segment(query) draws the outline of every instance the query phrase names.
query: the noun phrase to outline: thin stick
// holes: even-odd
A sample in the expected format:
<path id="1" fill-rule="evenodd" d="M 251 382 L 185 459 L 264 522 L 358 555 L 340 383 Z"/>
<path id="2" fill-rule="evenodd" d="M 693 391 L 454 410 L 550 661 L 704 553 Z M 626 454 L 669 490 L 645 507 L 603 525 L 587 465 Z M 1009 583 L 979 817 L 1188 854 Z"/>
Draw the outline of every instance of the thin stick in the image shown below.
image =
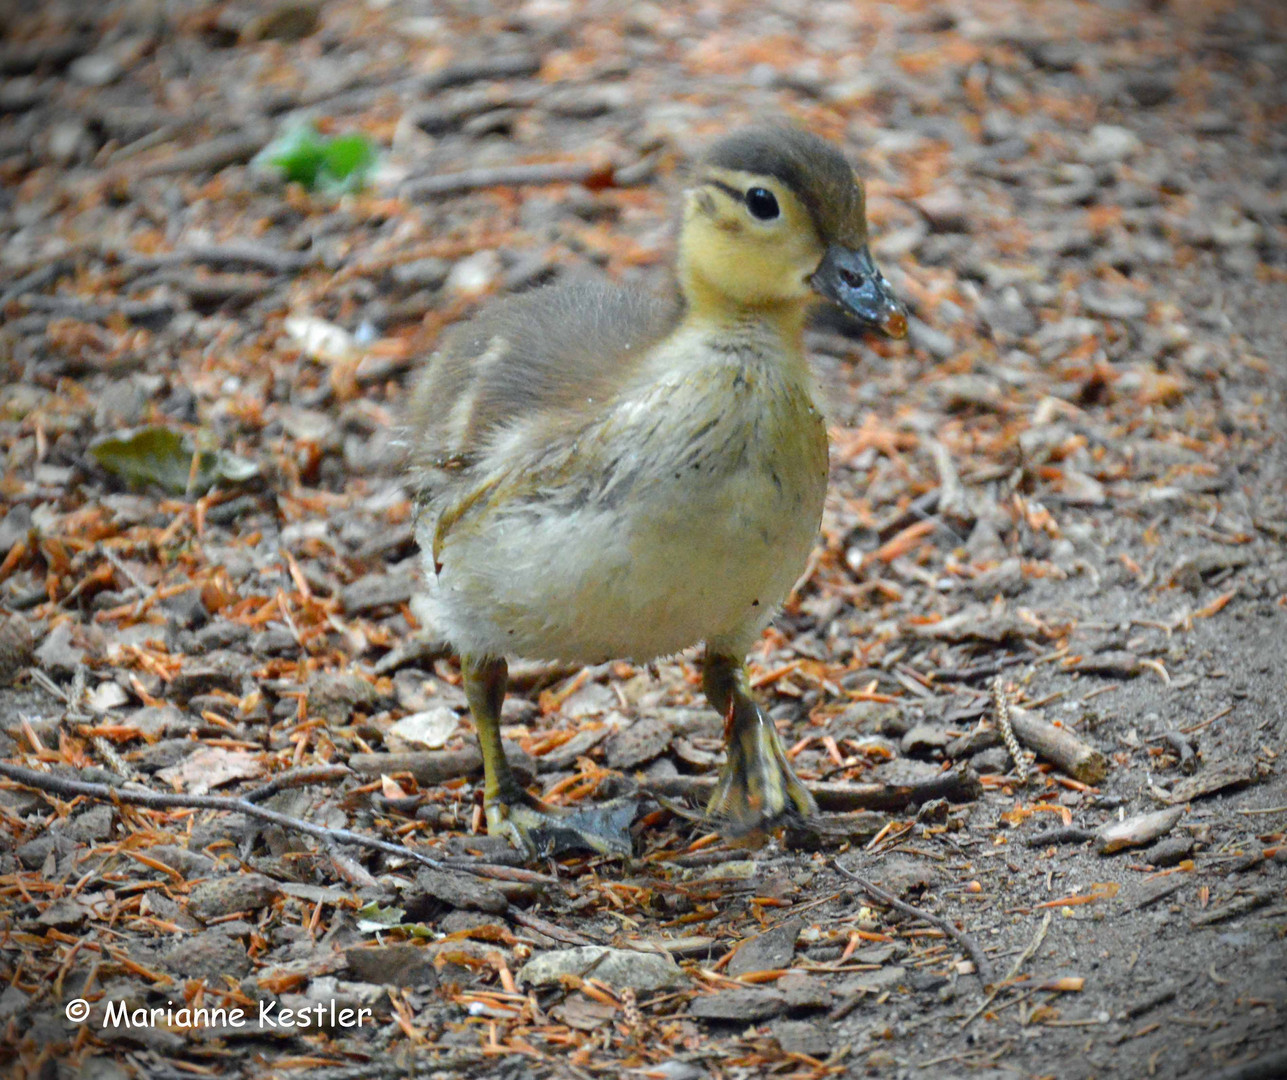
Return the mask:
<path id="1" fill-rule="evenodd" d="M 967 1027 L 992 1004 L 1003 988 L 1017 975 L 1023 964 L 1033 957 L 1044 940 L 1052 919 L 1052 912 L 1047 912 L 1032 941 L 1016 959 L 1001 984 L 992 989 L 985 1001 L 961 1024 L 961 1031 Z"/>
<path id="2" fill-rule="evenodd" d="M 554 940 L 573 946 L 595 946 L 601 944 L 581 934 L 561 927 L 527 911 L 511 907 L 508 915 L 515 922 Z"/>
<path id="3" fill-rule="evenodd" d="M 241 798 L 253 803 L 261 802 L 286 789 L 342 779 L 350 775 L 350 770 L 342 765 L 333 764 L 293 769 L 278 775 L 268 782 L 243 794 Z"/>
<path id="4" fill-rule="evenodd" d="M 833 864 L 840 873 L 854 882 L 865 892 L 877 900 L 904 913 L 927 922 L 957 942 L 968 954 L 975 964 L 977 976 L 985 987 L 993 983 L 991 964 L 981 947 L 967 934 L 959 930 L 949 922 L 905 902 L 842 866 L 836 859 Z"/>
<path id="5" fill-rule="evenodd" d="M 905 784 L 868 783 L 862 784 L 816 782 L 806 785 L 821 810 L 840 812 L 862 809 L 896 810 L 942 797 L 953 803 L 970 802 L 980 797 L 983 789 L 977 774 L 969 766 L 955 769 L 926 780 Z M 647 779 L 639 784 L 640 789 L 655 796 L 706 798 L 712 791 L 716 781 L 713 777 L 676 776 Z M 352 766 L 357 755 L 352 755 L 349 760 Z"/>
<path id="6" fill-rule="evenodd" d="M 401 193 L 404 198 L 414 201 L 440 196 L 494 187 L 531 186 L 565 183 L 597 184 L 601 186 L 611 186 L 613 178 L 612 167 L 604 162 L 590 161 L 557 161 L 544 163 L 517 164 L 469 169 L 456 172 L 436 174 L 408 180 L 403 184 Z"/>
<path id="7" fill-rule="evenodd" d="M 399 857 L 412 859 L 426 866 L 447 872 L 463 870 L 481 877 L 498 878 L 497 870 L 506 870 L 505 878 L 510 878 L 513 872 L 508 868 L 447 864 L 415 849 L 344 829 L 328 828 L 260 806 L 243 797 L 175 794 L 136 790 L 64 778 L 0 761 L 0 774 L 29 787 L 67 797 L 84 797 L 101 801 L 138 805 L 155 809 L 183 808 L 215 810 L 240 813 L 309 835 L 330 843 L 365 847 Z M 559 884 L 556 878 L 524 870 L 522 880 L 543 884 Z"/>

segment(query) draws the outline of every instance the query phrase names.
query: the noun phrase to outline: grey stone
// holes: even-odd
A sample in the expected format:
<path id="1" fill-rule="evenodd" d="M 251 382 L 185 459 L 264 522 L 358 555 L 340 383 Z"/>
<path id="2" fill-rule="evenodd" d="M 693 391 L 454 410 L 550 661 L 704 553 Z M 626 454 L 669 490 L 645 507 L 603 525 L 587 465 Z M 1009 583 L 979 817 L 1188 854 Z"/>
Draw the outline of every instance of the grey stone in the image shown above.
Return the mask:
<path id="1" fill-rule="evenodd" d="M 926 195 L 914 200 L 914 204 L 934 228 L 942 231 L 953 232 L 967 231 L 969 227 L 968 207 L 960 189 L 950 185 L 938 187 Z"/>
<path id="2" fill-rule="evenodd" d="M 341 593 L 341 602 L 346 615 L 367 614 L 384 607 L 396 607 L 410 602 L 414 592 L 415 581 L 412 573 L 371 573 L 346 586 Z"/>
<path id="3" fill-rule="evenodd" d="M 783 976 L 775 983 L 774 988 L 783 995 L 788 1011 L 809 1011 L 827 1009 L 831 1007 L 833 996 L 831 990 L 823 979 L 796 971 L 792 971 Z"/>
<path id="4" fill-rule="evenodd" d="M 5 620 L 0 618 L 0 686 L 9 685 L 29 666 L 34 656 L 34 636 L 26 621 L 18 617 Z"/>
<path id="5" fill-rule="evenodd" d="M 774 990 L 755 988 L 725 990 L 696 998 L 690 1003 L 689 1010 L 691 1015 L 701 1019 L 736 1023 L 745 1025 L 781 1015 L 787 1008 L 785 997 Z"/>
<path id="6" fill-rule="evenodd" d="M 969 587 L 972 592 L 985 599 L 998 595 L 1015 596 L 1025 591 L 1028 587 L 1028 583 L 1023 574 L 1021 560 L 1016 557 L 1010 557 L 1002 560 L 995 566 L 978 575 L 970 582 Z"/>
<path id="7" fill-rule="evenodd" d="M 779 1019 L 770 1024 L 771 1033 L 785 1053 L 803 1054 L 815 1058 L 825 1058 L 830 1054 L 834 1044 L 834 1033 L 829 1027 L 813 1021 Z"/>
<path id="8" fill-rule="evenodd" d="M 657 757 L 668 749 L 674 736 L 674 729 L 669 721 L 661 717 L 649 716 L 630 723 L 608 738 L 604 745 L 605 759 L 609 767 L 623 771 L 635 768 Z"/>
<path id="9" fill-rule="evenodd" d="M 109 805 L 101 804 L 93 806 L 71 818 L 62 822 L 58 832 L 79 843 L 91 843 L 108 839 L 111 835 L 114 818 L 114 809 Z"/>
<path id="10" fill-rule="evenodd" d="M 209 856 L 178 845 L 158 845 L 145 850 L 146 855 L 176 870 L 186 878 L 197 878 L 207 876 L 215 870 L 217 863 Z"/>
<path id="11" fill-rule="evenodd" d="M 72 643 L 73 628 L 71 623 L 63 622 L 54 627 L 35 650 L 34 656 L 39 666 L 52 675 L 70 676 L 86 659 L 86 651 Z"/>
<path id="12" fill-rule="evenodd" d="M 223 985 L 224 976 L 239 978 L 249 972 L 251 964 L 245 945 L 221 929 L 211 929 L 180 940 L 163 954 L 162 961 L 167 970 L 184 979 L 204 978 L 214 985 Z"/>
<path id="13" fill-rule="evenodd" d="M 496 914 L 503 913 L 509 905 L 505 895 L 481 878 L 470 874 L 454 874 L 426 867 L 417 874 L 416 883 L 417 897 L 406 897 L 408 903 L 414 903 L 416 899 L 428 897 L 454 908 L 476 910 Z"/>
<path id="14" fill-rule="evenodd" d="M 846 996 L 861 992 L 875 994 L 888 990 L 893 990 L 907 982 L 907 973 L 904 967 L 896 965 L 882 968 L 876 971 L 858 973 L 843 981 L 837 989 L 838 994 Z"/>
<path id="15" fill-rule="evenodd" d="M 971 758 L 971 765 L 978 773 L 988 775 L 1003 775 L 1008 772 L 1011 764 L 1008 752 L 1003 746 L 996 746 L 985 749 Z"/>
<path id="16" fill-rule="evenodd" d="M 46 832 L 19 846 L 16 851 L 19 862 L 27 869 L 34 870 L 41 868 L 53 851 L 62 856 L 76 849 L 74 842 L 63 835 L 50 832 Z"/>
<path id="17" fill-rule="evenodd" d="M 81 926 L 86 920 L 89 914 L 88 909 L 76 899 L 67 898 L 60 900 L 56 900 L 49 904 L 36 920 L 39 925 L 67 931 Z"/>
<path id="18" fill-rule="evenodd" d="M 353 674 L 343 673 L 321 673 L 310 682 L 307 701 L 310 714 L 334 722 L 346 722 L 354 712 L 358 710 L 369 713 L 375 710 L 381 701 L 381 695 L 369 681 Z"/>
<path id="19" fill-rule="evenodd" d="M 946 730 L 927 723 L 919 723 L 912 727 L 901 739 L 901 751 L 908 756 L 928 758 L 934 756 L 936 752 L 944 749 L 950 740 Z"/>
<path id="20" fill-rule="evenodd" d="M 1148 848 L 1144 856 L 1145 860 L 1153 866 L 1168 867 L 1176 865 L 1193 854 L 1195 844 L 1192 836 L 1176 836 L 1161 839 Z"/>
<path id="21" fill-rule="evenodd" d="M 647 1072 L 648 1077 L 656 1077 L 656 1080 L 702 1080 L 709 1076 L 708 1072 L 691 1063 L 672 1059 L 656 1065 L 649 1065 Z"/>
<path id="22" fill-rule="evenodd" d="M 0 556 L 7 555 L 14 545 L 28 536 L 33 524 L 31 507 L 23 502 L 11 507 L 0 520 Z"/>
<path id="23" fill-rule="evenodd" d="M 1122 319 L 1133 319 L 1142 318 L 1147 312 L 1147 305 L 1143 300 L 1136 296 L 1123 292 L 1108 294 L 1094 290 L 1087 289 L 1082 291 L 1081 297 L 1084 310 L 1095 316 Z"/>
<path id="24" fill-rule="evenodd" d="M 1072 72 L 1086 52 L 1080 43 L 1072 41 L 1043 41 L 1031 48 L 1029 55 L 1036 65 L 1047 70 L 1059 72 Z"/>
<path id="25" fill-rule="evenodd" d="M 1012 287 L 1004 290 L 998 299 L 985 301 L 980 304 L 980 312 L 990 328 L 995 333 L 1004 333 L 1016 338 L 1022 338 L 1032 333 L 1037 327 L 1037 322 L 1035 317 L 1025 304 L 1017 289 Z"/>
<path id="26" fill-rule="evenodd" d="M 1095 165 L 1109 164 L 1126 160 L 1140 150 L 1143 144 L 1138 135 L 1130 129 L 1116 125 L 1100 124 L 1092 128 L 1088 138 L 1079 148 L 1079 158 L 1088 164 Z"/>
<path id="27" fill-rule="evenodd" d="M 188 903 L 188 911 L 199 918 L 208 920 L 241 911 L 254 911 L 270 903 L 280 892 L 278 884 L 267 876 L 255 873 L 237 873 L 225 877 L 200 883 L 191 890 Z"/>
<path id="28" fill-rule="evenodd" d="M 251 671 L 252 663 L 246 656 L 230 651 L 214 651 L 187 665 L 173 677 L 168 686 L 168 694 L 176 700 L 183 702 L 196 695 L 219 691 L 236 694 L 240 693 L 242 680 Z"/>
<path id="29" fill-rule="evenodd" d="M 727 966 L 727 974 L 734 978 L 752 972 L 789 968 L 794 958 L 796 941 L 803 924 L 800 919 L 789 919 L 767 931 L 742 943 L 733 954 Z"/>
<path id="30" fill-rule="evenodd" d="M 104 429 L 114 426 L 132 426 L 142 422 L 145 408 L 149 399 L 138 381 L 131 379 L 110 383 L 101 390 L 95 401 L 94 423 L 97 428 Z"/>
<path id="31" fill-rule="evenodd" d="M 942 360 L 951 357 L 957 350 L 956 344 L 951 335 L 934 328 L 912 316 L 909 320 L 909 340 L 913 347 L 923 349 L 936 359 Z"/>
<path id="32" fill-rule="evenodd" d="M 562 975 L 569 974 L 584 978 L 592 977 L 618 989 L 650 990 L 669 989 L 683 985 L 688 979 L 671 956 L 658 953 L 630 951 L 599 946 L 587 946 L 541 953 L 532 958 L 519 972 L 519 978 L 529 986 L 557 985 Z"/>
<path id="33" fill-rule="evenodd" d="M 902 896 L 917 890 L 929 887 L 935 879 L 934 871 L 923 861 L 910 857 L 893 856 L 883 861 L 873 872 L 873 880 L 883 888 L 897 896 Z"/>
<path id="34" fill-rule="evenodd" d="M 1127 77 L 1123 88 L 1138 105 L 1148 108 L 1164 103 L 1174 96 L 1177 84 L 1176 76 L 1162 72 L 1143 72 Z"/>
<path id="35" fill-rule="evenodd" d="M 437 289 L 444 283 L 451 269 L 451 263 L 442 259 L 430 257 L 414 260 L 391 267 L 389 274 L 394 283 L 407 289 Z"/>
<path id="36" fill-rule="evenodd" d="M 357 981 L 397 987 L 427 986 L 436 987 L 439 981 L 432 954 L 425 948 L 410 944 L 392 944 L 392 945 L 352 947 L 344 952 L 349 977 Z"/>
<path id="37" fill-rule="evenodd" d="M 163 705 L 141 707 L 120 718 L 118 722 L 121 726 L 130 728 L 146 739 L 155 739 L 162 736 L 174 736 L 184 734 L 195 725 L 183 711 L 174 706 Z"/>
<path id="38" fill-rule="evenodd" d="M 106 53 L 90 53 L 77 58 L 68 66 L 68 74 L 77 82 L 90 87 L 101 87 L 106 86 L 120 79 L 124 72 L 122 65 L 116 58 Z"/>
<path id="39" fill-rule="evenodd" d="M 54 123 L 49 129 L 45 138 L 46 151 L 50 159 L 64 167 L 75 165 L 88 160 L 95 150 L 95 141 L 88 128 L 80 118 Z"/>

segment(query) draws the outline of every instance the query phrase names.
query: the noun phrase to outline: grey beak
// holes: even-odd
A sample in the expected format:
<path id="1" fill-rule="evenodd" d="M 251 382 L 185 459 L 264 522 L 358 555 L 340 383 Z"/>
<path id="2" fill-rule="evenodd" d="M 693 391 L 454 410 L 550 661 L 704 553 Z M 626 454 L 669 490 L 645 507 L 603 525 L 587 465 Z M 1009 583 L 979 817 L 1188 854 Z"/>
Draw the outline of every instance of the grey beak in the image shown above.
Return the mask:
<path id="1" fill-rule="evenodd" d="M 867 245 L 854 250 L 833 243 L 809 281 L 815 291 L 836 303 L 867 326 L 881 331 L 890 337 L 901 338 L 907 335 L 906 311 L 893 295 L 887 283 L 875 265 Z"/>

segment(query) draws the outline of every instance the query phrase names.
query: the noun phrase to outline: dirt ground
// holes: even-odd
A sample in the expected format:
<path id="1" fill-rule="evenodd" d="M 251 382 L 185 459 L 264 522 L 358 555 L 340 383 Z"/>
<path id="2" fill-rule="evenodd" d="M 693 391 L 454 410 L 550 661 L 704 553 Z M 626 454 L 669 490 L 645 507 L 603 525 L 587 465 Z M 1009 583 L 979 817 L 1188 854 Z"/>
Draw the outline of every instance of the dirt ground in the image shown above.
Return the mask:
<path id="1" fill-rule="evenodd" d="M 653 1077 L 1287 1077 L 1287 15 L 1277 3 L 1148 0 L 616 5 L 585 0 L 215 3 L 8 4 L 0 20 L 0 767 L 0 1072 L 13 1077 Z M 818 830 L 740 849 L 650 795 L 697 791 L 720 764 L 719 718 L 702 707 L 694 658 L 572 671 L 521 666 L 504 715 L 515 756 L 556 802 L 633 792 L 639 803 L 633 861 L 564 856 L 528 867 L 480 832 L 478 764 L 454 661 L 408 608 L 418 570 L 397 429 L 410 380 L 442 332 L 491 296 L 585 273 L 655 288 L 664 283 L 684 165 L 708 139 L 742 123 L 784 114 L 841 143 L 867 180 L 874 254 L 913 315 L 909 341 L 869 340 L 822 312 L 807 335 L 832 411 L 832 483 L 821 539 L 798 591 L 752 657 L 752 674 L 804 779 L 827 794 Z M 362 133 L 381 153 L 365 191 L 308 191 L 251 161 L 272 138 L 305 120 L 325 135 Z M 1082 758 L 1011 757 L 996 729 L 1000 711 L 1075 743 Z M 1146 815 L 1156 834 L 1111 852 L 1112 827 Z M 332 831 L 319 837 L 255 815 L 264 808 Z M 392 842 L 383 852 L 339 842 L 337 828 Z M 127 805 L 139 791 L 174 795 L 192 805 Z M 880 885 L 905 907 L 879 900 L 844 871 Z M 111 442 L 152 430 L 142 450 Z M 330 1009 L 370 1010 L 356 1026 Z"/>

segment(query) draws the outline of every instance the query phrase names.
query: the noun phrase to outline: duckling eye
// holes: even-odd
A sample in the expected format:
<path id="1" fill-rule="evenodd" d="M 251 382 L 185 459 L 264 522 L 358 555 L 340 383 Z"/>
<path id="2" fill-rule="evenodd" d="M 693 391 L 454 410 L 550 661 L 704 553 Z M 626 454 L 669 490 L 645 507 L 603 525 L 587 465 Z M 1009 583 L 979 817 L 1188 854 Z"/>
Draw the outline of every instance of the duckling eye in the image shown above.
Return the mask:
<path id="1" fill-rule="evenodd" d="M 780 213 L 779 205 L 774 195 L 767 189 L 760 187 L 755 187 L 748 190 L 745 195 L 745 202 L 752 216 L 759 220 L 766 221 L 777 218 Z"/>

